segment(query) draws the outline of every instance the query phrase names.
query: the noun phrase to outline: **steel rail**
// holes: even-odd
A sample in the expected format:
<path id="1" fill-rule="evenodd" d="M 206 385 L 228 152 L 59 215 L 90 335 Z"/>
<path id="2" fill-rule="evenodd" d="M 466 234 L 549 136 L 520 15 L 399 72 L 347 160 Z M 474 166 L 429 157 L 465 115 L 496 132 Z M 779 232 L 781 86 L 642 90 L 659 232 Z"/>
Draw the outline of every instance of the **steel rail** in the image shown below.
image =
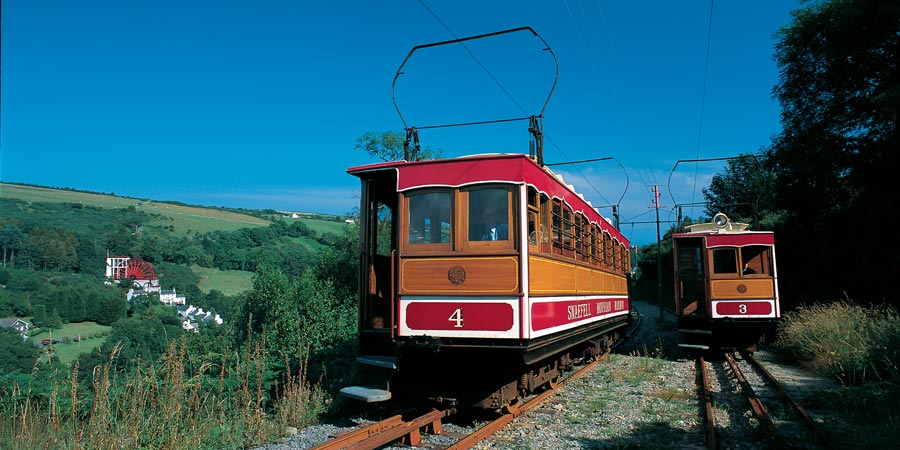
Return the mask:
<path id="1" fill-rule="evenodd" d="M 765 377 L 775 389 L 783 400 L 790 405 L 797 415 L 800 420 L 815 434 L 819 441 L 819 443 L 823 448 L 831 450 L 839 448 L 830 442 L 829 438 L 818 426 L 812 419 L 802 406 L 799 405 L 787 392 L 782 384 L 760 363 L 748 353 L 741 353 L 743 359 L 749 363 Z"/>
<path id="2" fill-rule="evenodd" d="M 433 410 L 425 414 L 409 421 L 404 421 L 401 416 L 397 415 L 331 440 L 313 448 L 313 450 L 336 450 L 340 449 L 369 450 L 375 449 L 392 442 L 400 440 L 402 443 L 415 446 L 421 444 L 421 429 L 425 428 L 433 434 L 442 434 L 441 419 L 451 414 L 452 410 Z"/>
<path id="3" fill-rule="evenodd" d="M 780 448 L 784 448 L 783 440 L 777 430 L 774 423 L 768 414 L 763 404 L 742 372 L 732 354 L 730 353 L 725 353 L 725 358 L 747 399 L 756 418 L 765 429 L 770 439 L 770 446 Z"/>
<path id="4" fill-rule="evenodd" d="M 706 442 L 708 450 L 715 450 L 717 447 L 715 435 L 715 419 L 712 408 L 709 379 L 704 357 L 697 358 L 698 384 L 700 384 L 702 400 L 704 408 L 706 427 Z"/>

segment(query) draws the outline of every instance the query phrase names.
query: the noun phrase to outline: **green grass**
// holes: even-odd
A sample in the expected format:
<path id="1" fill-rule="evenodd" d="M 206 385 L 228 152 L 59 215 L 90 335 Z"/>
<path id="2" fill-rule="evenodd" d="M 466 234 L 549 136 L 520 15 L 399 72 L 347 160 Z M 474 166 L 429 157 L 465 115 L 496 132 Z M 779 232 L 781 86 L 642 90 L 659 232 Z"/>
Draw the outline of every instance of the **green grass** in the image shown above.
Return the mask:
<path id="1" fill-rule="evenodd" d="M 267 226 L 270 222 L 260 218 L 213 208 L 196 207 L 108 195 L 40 187 L 0 183 L 0 195 L 7 198 L 14 198 L 29 202 L 72 203 L 108 208 L 126 208 L 132 206 L 149 214 L 157 214 L 162 217 L 148 222 L 146 226 L 172 227 L 174 235 L 183 236 L 189 231 L 196 233 L 205 233 L 215 231 L 232 231 L 242 228 L 260 226 Z"/>
<path id="2" fill-rule="evenodd" d="M 108 336 L 103 335 L 90 338 L 84 338 L 79 341 L 74 341 L 67 343 L 60 343 L 51 345 L 55 354 L 63 364 L 67 365 L 75 361 L 80 354 L 89 352 L 97 348 L 107 340 Z"/>
<path id="3" fill-rule="evenodd" d="M 35 335 L 30 338 L 31 342 L 39 343 L 44 339 L 68 339 L 68 343 L 61 342 L 52 345 L 54 352 L 63 364 L 68 364 L 72 362 L 82 353 L 88 352 L 100 346 L 107 338 L 106 334 L 111 330 L 110 326 L 100 325 L 94 322 L 67 323 L 60 328 L 50 331 L 44 331 Z M 79 335 L 82 339 L 78 341 Z"/>
<path id="4" fill-rule="evenodd" d="M 58 329 L 50 331 L 44 331 L 32 337 L 31 339 L 38 342 L 46 338 L 51 338 L 51 333 L 53 339 L 59 339 L 66 338 L 73 339 L 79 336 L 93 335 L 110 331 L 111 326 L 100 325 L 94 322 L 80 322 L 78 323 L 69 323 L 64 325 Z"/>
<path id="5" fill-rule="evenodd" d="M 313 253 L 318 253 L 328 247 L 313 239 L 308 237 L 303 236 L 299 237 L 293 238 L 288 238 L 289 241 L 299 244 L 303 246 L 308 250 Z"/>
<path id="6" fill-rule="evenodd" d="M 288 225 L 292 224 L 295 221 L 300 221 L 319 235 L 326 233 L 331 233 L 339 236 L 343 234 L 344 227 L 348 224 L 342 221 L 338 222 L 334 221 L 318 219 L 312 219 L 302 218 L 298 219 L 284 218 Z"/>
<path id="7" fill-rule="evenodd" d="M 232 270 L 225 271 L 217 269 L 197 266 L 192 266 L 190 269 L 200 276 L 199 287 L 205 294 L 214 289 L 227 295 L 232 296 L 252 289 L 252 280 L 254 273 L 246 271 Z"/>

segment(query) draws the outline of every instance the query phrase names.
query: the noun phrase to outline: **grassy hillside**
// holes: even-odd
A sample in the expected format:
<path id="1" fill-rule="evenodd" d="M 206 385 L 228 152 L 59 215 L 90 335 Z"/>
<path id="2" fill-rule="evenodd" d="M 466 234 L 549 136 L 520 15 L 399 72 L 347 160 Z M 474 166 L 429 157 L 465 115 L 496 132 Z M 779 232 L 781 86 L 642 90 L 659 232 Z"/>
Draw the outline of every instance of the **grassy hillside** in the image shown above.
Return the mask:
<path id="1" fill-rule="evenodd" d="M 252 280 L 254 273 L 249 271 L 231 270 L 224 271 L 218 269 L 201 267 L 195 265 L 190 268 L 200 276 L 199 288 L 202 292 L 207 293 L 211 290 L 215 289 L 226 295 L 232 296 L 249 290 L 253 287 Z"/>
<path id="2" fill-rule="evenodd" d="M 189 230 L 195 233 L 204 233 L 218 230 L 223 231 L 232 231 L 242 228 L 268 225 L 269 221 L 260 218 L 213 208 L 195 207 L 101 194 L 4 183 L 0 183 L 0 197 L 18 199 L 29 202 L 72 203 L 105 208 L 124 208 L 133 207 L 151 214 L 156 214 L 160 217 L 146 225 L 170 227 L 175 236 L 184 235 Z"/>

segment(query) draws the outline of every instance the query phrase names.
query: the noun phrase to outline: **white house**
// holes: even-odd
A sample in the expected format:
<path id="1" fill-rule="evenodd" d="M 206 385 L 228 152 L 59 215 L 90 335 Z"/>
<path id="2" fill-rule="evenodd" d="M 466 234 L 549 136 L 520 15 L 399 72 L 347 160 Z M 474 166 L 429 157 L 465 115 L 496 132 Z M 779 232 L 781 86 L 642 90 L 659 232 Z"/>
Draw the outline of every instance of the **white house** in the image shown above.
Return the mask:
<path id="1" fill-rule="evenodd" d="M 160 301 L 165 304 L 169 306 L 176 305 L 185 305 L 186 299 L 183 294 L 178 294 L 174 288 L 171 290 L 160 290 Z"/>
<path id="2" fill-rule="evenodd" d="M 26 322 L 20 319 L 14 318 L 8 319 L 0 319 L 0 327 L 10 327 L 16 329 L 20 334 L 24 335 L 29 331 L 30 325 Z"/>

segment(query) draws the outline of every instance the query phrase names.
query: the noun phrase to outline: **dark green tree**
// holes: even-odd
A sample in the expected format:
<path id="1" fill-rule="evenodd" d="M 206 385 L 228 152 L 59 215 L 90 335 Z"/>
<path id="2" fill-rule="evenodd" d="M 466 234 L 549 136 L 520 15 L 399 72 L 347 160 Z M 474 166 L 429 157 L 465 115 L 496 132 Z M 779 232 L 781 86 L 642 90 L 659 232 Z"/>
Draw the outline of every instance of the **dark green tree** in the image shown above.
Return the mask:
<path id="1" fill-rule="evenodd" d="M 71 231 L 59 228 L 53 229 L 42 227 L 35 227 L 29 232 L 28 245 L 44 270 L 56 270 L 65 271 L 69 270 L 77 265 L 76 243 L 75 236 Z"/>
<path id="2" fill-rule="evenodd" d="M 356 224 L 345 227 L 343 235 L 336 239 L 334 243 L 320 254 L 314 268 L 315 275 L 320 280 L 330 282 L 340 297 L 354 299 L 356 295 L 356 290 L 358 285 L 359 243 L 359 226 Z"/>
<path id="3" fill-rule="evenodd" d="M 58 309 L 54 307 L 48 316 L 46 321 L 45 326 L 50 329 L 59 329 L 63 324 L 60 314 Z"/>
<path id="4" fill-rule="evenodd" d="M 235 328 L 234 335 L 240 344 L 246 341 L 248 328 L 255 338 L 265 334 L 267 351 L 277 362 L 297 356 L 298 332 L 298 298 L 296 285 L 280 270 L 269 266 L 261 266 L 254 278 L 253 289 L 245 294 L 232 324 Z"/>
<path id="5" fill-rule="evenodd" d="M 47 318 L 46 306 L 42 304 L 34 305 L 33 314 L 33 321 L 36 326 L 41 327 L 45 325 Z"/>
<path id="6" fill-rule="evenodd" d="M 2 250 L 2 267 L 7 267 L 7 263 L 12 268 L 16 252 L 22 248 L 25 244 L 26 236 L 16 224 L 4 224 L 0 231 L 0 250 Z"/>
<path id="7" fill-rule="evenodd" d="M 775 178 L 773 170 L 764 154 L 754 155 L 745 154 L 728 161 L 724 172 L 713 176 L 709 186 L 702 191 L 706 202 L 706 216 L 711 217 L 720 212 L 724 213 L 733 221 L 749 223 L 753 229 L 771 229 L 781 216 L 775 205 L 774 194 Z"/>
<path id="8" fill-rule="evenodd" d="M 0 328 L 0 374 L 4 374 L 19 371 L 23 373 L 27 373 L 31 371 L 39 355 L 38 351 L 35 346 L 28 342 L 24 341 L 21 336 L 14 330 L 10 328 Z"/>
<path id="9" fill-rule="evenodd" d="M 861 300 L 877 301 L 895 290 L 891 284 L 895 273 L 900 273 L 900 253 L 890 250 L 870 252 L 871 246 L 859 244 L 859 236 L 877 236 L 883 234 L 886 206 L 892 204 L 895 193 L 893 178 L 900 168 L 900 158 L 897 123 L 900 112 L 900 3 L 877 0 L 835 0 L 815 3 L 795 12 L 793 22 L 779 31 L 775 57 L 781 69 L 781 79 L 774 92 L 781 104 L 783 130 L 774 140 L 771 153 L 778 180 L 776 191 L 780 208 L 787 212 L 789 225 L 781 235 L 782 287 L 798 299 L 837 298 L 845 293 Z M 827 260 L 853 266 L 853 270 L 842 271 L 839 278 L 809 262 Z"/>
<path id="10" fill-rule="evenodd" d="M 111 325 L 121 318 L 125 317 L 127 311 L 126 296 L 116 289 L 104 290 L 98 301 L 95 320 L 98 324 L 105 325 Z"/>

